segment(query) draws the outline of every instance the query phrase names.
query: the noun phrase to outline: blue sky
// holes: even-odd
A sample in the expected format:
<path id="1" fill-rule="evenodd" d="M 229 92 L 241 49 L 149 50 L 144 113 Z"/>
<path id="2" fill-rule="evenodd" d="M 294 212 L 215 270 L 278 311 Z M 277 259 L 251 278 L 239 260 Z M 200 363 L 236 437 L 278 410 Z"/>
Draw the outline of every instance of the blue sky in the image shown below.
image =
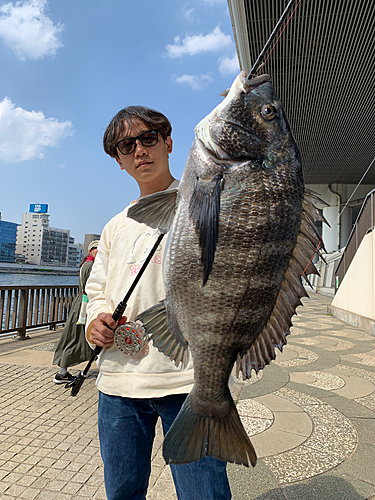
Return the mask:
<path id="1" fill-rule="evenodd" d="M 77 243 L 83 242 L 84 233 L 100 233 L 106 222 L 139 195 L 137 185 L 102 149 L 102 136 L 109 122 L 120 109 L 128 105 L 142 104 L 163 112 L 172 121 L 174 150 L 170 158 L 171 171 L 176 178 L 180 178 L 193 140 L 195 125 L 221 101 L 220 92 L 229 87 L 239 70 L 227 4 L 226 0 L 161 0 L 126 1 L 122 0 L 27 0 L 15 2 L 0 2 L 0 210 L 3 220 L 20 223 L 32 203 L 48 203 L 51 226 L 69 230 Z"/>

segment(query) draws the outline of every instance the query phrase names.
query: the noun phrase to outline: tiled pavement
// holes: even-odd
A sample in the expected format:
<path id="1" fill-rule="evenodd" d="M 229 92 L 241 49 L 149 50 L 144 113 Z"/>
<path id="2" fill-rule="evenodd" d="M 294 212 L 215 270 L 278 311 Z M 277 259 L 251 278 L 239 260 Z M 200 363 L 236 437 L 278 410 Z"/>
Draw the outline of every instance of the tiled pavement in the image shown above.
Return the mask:
<path id="1" fill-rule="evenodd" d="M 375 500 L 375 338 L 326 314 L 329 299 L 312 293 L 294 318 L 294 326 L 283 353 L 278 353 L 277 360 L 250 381 L 236 383 L 232 389 L 244 424 L 258 453 L 258 463 L 254 470 L 229 463 L 228 470 L 234 500 Z M 24 342 L 9 339 L 0 341 L 0 499 L 51 499 L 56 500 L 105 499 L 102 465 L 100 457 L 96 423 L 97 391 L 94 386 L 95 368 L 75 399 L 67 391 L 51 382 L 56 369 L 51 366 L 53 347 L 60 331 L 32 335 L 32 339 Z M 165 466 L 161 454 L 162 435 L 159 426 L 156 438 L 148 500 L 176 500 L 169 468 Z M 196 500 L 204 500 L 204 495 Z"/>

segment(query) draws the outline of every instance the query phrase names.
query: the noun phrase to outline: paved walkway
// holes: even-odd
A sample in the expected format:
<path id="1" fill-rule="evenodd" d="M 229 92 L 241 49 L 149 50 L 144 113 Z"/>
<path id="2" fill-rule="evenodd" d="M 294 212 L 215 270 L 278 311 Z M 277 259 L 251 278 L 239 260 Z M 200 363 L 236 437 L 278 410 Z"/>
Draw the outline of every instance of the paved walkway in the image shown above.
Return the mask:
<path id="1" fill-rule="evenodd" d="M 311 299 L 304 301 L 305 307 L 300 307 L 284 352 L 277 355 L 277 360 L 250 381 L 235 383 L 233 390 L 243 422 L 258 454 L 258 463 L 254 470 L 229 463 L 228 470 L 234 500 L 375 500 L 375 338 L 326 314 L 329 299 L 311 293 Z M 105 500 L 102 465 L 100 457 L 96 423 L 97 391 L 94 385 L 96 369 L 74 399 L 68 391 L 52 382 L 56 369 L 51 366 L 54 343 L 61 331 L 35 334 L 28 341 L 0 340 L 0 499 Z M 161 456 L 162 435 L 159 426 L 155 442 L 148 500 L 176 500 L 170 473 Z M 196 500 L 204 500 L 204 495 Z"/>

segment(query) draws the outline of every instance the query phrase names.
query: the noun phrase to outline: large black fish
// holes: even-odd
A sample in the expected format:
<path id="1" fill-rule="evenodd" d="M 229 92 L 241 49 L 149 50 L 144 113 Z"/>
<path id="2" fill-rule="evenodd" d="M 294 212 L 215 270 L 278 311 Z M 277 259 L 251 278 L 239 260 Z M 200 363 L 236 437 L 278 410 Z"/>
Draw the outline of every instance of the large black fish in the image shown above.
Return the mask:
<path id="1" fill-rule="evenodd" d="M 164 262 L 164 278 L 166 299 L 140 316 L 148 332 L 152 333 L 154 345 L 178 364 L 185 361 L 189 346 L 193 357 L 195 383 L 180 412 L 165 438 L 163 452 L 166 463 L 183 463 L 195 461 L 208 454 L 225 461 L 247 465 L 256 463 L 255 451 L 242 425 L 228 387 L 228 379 L 235 363 L 246 379 L 253 369 L 257 372 L 275 358 L 275 347 L 282 349 L 291 325 L 291 318 L 302 297 L 307 295 L 301 283 L 301 275 L 317 272 L 310 260 L 320 239 L 313 224 L 323 218 L 313 204 L 313 196 L 305 192 L 300 155 L 282 106 L 272 86 L 268 74 L 250 80 L 242 73 L 237 77 L 225 99 L 195 129 L 196 137 L 192 146 L 178 191 L 163 191 L 143 198 L 129 210 L 129 216 L 152 227 L 169 230 Z"/>

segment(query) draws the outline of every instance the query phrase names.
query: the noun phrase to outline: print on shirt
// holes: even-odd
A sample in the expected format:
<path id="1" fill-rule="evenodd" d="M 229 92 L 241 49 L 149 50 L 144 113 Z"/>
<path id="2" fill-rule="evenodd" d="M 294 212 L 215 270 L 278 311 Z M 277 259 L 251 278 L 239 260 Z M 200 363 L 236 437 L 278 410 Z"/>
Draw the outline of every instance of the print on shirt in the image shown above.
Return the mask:
<path id="1" fill-rule="evenodd" d="M 130 266 L 131 275 L 137 274 L 142 266 L 153 246 L 155 242 L 155 238 L 160 232 L 156 230 L 152 232 L 147 231 L 139 235 L 134 242 L 130 255 L 130 258 L 127 264 Z M 155 253 L 152 258 L 150 262 L 151 263 L 160 265 L 162 262 L 162 256 Z M 155 252 L 160 252 L 162 249 L 161 243 Z"/>

